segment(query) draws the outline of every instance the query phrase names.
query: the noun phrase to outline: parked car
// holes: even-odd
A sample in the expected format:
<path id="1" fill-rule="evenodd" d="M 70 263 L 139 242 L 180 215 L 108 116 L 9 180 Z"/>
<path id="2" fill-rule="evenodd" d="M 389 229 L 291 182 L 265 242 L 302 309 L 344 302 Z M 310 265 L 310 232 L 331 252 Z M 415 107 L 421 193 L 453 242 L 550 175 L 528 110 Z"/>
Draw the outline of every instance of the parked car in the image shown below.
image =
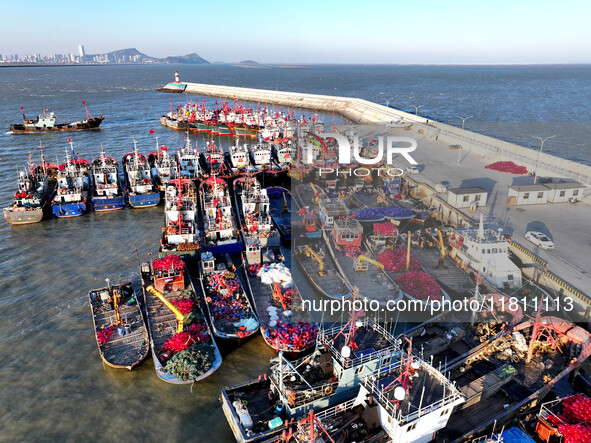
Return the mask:
<path id="1" fill-rule="evenodd" d="M 554 249 L 555 245 L 544 233 L 536 231 L 529 231 L 525 233 L 525 238 L 529 241 L 542 249 Z"/>
<path id="2" fill-rule="evenodd" d="M 418 166 L 416 165 L 411 165 L 407 167 L 406 170 L 408 173 L 413 174 L 420 173 L 420 170 Z"/>

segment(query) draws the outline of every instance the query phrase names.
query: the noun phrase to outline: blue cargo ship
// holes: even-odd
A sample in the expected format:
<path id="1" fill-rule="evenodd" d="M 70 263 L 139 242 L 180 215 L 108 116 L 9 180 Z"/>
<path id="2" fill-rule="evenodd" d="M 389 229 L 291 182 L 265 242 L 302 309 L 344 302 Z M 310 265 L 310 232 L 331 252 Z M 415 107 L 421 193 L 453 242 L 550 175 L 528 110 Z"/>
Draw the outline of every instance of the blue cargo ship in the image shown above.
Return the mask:
<path id="1" fill-rule="evenodd" d="M 127 154 L 123 158 L 123 163 L 129 205 L 134 208 L 142 208 L 156 206 L 160 201 L 160 192 L 154 182 L 149 164 L 145 156 L 137 151 L 137 143 L 134 139 L 134 147 L 132 152 Z"/>
<path id="2" fill-rule="evenodd" d="M 122 190 L 119 178 L 118 165 L 117 161 L 113 158 L 107 156 L 101 145 L 101 153 L 99 157 L 94 159 L 91 164 L 91 169 L 93 180 L 93 193 L 92 202 L 94 211 L 109 211 L 122 209 L 125 205 L 125 197 Z"/>
<path id="3" fill-rule="evenodd" d="M 90 165 L 88 161 L 84 159 L 78 158 L 74 152 L 71 140 L 68 140 L 70 144 L 70 150 L 66 149 L 66 161 L 59 166 L 57 177 L 57 188 L 56 193 L 52 201 L 52 211 L 55 216 L 61 218 L 77 217 L 82 215 L 87 212 L 90 187 Z"/>

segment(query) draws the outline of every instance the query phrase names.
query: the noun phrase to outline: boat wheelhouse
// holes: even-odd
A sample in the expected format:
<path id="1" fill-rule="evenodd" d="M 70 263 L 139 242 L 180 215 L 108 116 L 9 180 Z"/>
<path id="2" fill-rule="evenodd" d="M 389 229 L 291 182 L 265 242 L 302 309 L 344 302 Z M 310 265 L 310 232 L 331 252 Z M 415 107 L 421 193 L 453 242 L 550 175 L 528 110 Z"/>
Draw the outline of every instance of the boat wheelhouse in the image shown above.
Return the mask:
<path id="1" fill-rule="evenodd" d="M 187 134 L 185 144 L 178 152 L 178 164 L 180 177 L 193 180 L 200 179 L 204 172 L 201 169 L 198 150 L 192 147 L 188 131 Z"/>
<path id="2" fill-rule="evenodd" d="M 152 176 L 158 188 L 161 192 L 164 192 L 168 182 L 178 177 L 179 177 L 179 170 L 176 158 L 169 155 L 167 146 L 160 146 L 158 143 L 158 139 L 156 139 L 156 150 L 148 155 L 148 161 L 151 167 Z"/>

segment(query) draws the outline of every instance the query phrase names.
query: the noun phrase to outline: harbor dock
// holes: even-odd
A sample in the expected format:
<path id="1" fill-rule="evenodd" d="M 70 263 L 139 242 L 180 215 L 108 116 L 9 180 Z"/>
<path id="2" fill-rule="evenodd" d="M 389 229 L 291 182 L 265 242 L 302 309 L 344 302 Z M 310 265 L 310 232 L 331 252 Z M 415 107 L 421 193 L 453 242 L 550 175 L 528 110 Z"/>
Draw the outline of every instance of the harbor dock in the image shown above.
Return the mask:
<path id="1" fill-rule="evenodd" d="M 454 208 L 447 204 L 447 188 L 480 187 L 489 192 L 487 205 L 477 208 L 513 239 L 512 249 L 531 271 L 530 277 L 555 290 L 556 294 L 572 296 L 576 304 L 576 317 L 588 320 L 591 313 L 591 262 L 586 260 L 591 242 L 591 232 L 588 228 L 591 212 L 588 196 L 591 190 L 585 189 L 582 201 L 576 204 L 560 203 L 520 206 L 509 205 L 508 190 L 510 186 L 534 183 L 532 177 L 484 169 L 486 165 L 499 161 L 511 161 L 532 171 L 536 170 L 538 175 L 578 182 L 588 187 L 591 183 L 591 166 L 583 164 L 456 127 L 365 100 L 354 98 L 246 88 L 192 83 L 182 83 L 186 86 L 183 93 L 307 110 L 336 115 L 357 125 L 366 125 L 363 130 L 373 136 L 388 135 L 412 136 L 418 141 L 418 149 L 412 154 L 421 165 L 420 174 L 405 175 L 412 187 L 411 195 L 438 209 L 443 222 L 455 224 L 475 222 L 476 214 L 464 209 Z M 523 235 L 530 230 L 542 231 L 550 235 L 556 246 L 555 250 L 542 250 L 527 241 Z M 404 169 L 407 165 L 404 159 L 395 159 L 400 163 L 396 166 Z M 158 91 L 178 92 L 167 85 Z"/>

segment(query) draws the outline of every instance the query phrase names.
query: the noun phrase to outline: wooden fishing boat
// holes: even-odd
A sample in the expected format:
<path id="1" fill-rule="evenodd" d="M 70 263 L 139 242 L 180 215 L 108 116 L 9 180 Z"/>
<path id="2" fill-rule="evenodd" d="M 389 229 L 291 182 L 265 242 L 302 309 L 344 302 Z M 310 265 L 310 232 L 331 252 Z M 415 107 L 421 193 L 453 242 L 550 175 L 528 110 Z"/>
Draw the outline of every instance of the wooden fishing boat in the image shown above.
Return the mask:
<path id="1" fill-rule="evenodd" d="M 101 359 L 109 366 L 116 368 L 124 368 L 131 369 L 145 359 L 149 350 L 149 336 L 136 295 L 130 282 L 114 285 L 110 285 L 107 279 L 107 287 L 91 290 L 88 293 L 93 320 L 95 335 Z"/>
<path id="2" fill-rule="evenodd" d="M 292 278 L 289 268 L 284 261 L 285 257 L 282 248 L 264 248 L 256 253 L 247 253 L 242 255 L 244 276 L 256 312 L 259 320 L 261 333 L 267 345 L 279 352 L 285 352 L 293 356 L 298 355 L 310 349 L 315 344 L 318 327 L 312 323 L 310 312 L 303 310 L 301 295 Z"/>
<path id="3" fill-rule="evenodd" d="M 50 131 L 58 131 L 81 130 L 93 129 L 98 128 L 104 119 L 103 116 L 93 118 L 86 108 L 86 113 L 87 119 L 85 120 L 68 123 L 56 123 L 57 117 L 53 112 L 49 112 L 45 109 L 43 109 L 43 113 L 39 115 L 34 119 L 27 119 L 24 113 L 22 114 L 23 118 L 23 124 L 10 124 L 10 131 L 14 133 L 34 133 Z"/>
<path id="4" fill-rule="evenodd" d="M 174 384 L 186 384 L 202 380 L 217 370 L 222 362 L 222 358 L 205 316 L 184 262 L 177 255 L 169 255 L 149 263 L 144 263 L 140 267 L 147 320 L 151 338 L 150 343 L 157 376 L 164 381 Z"/>
<path id="5" fill-rule="evenodd" d="M 199 277 L 207 311 L 212 325 L 212 330 L 216 337 L 228 340 L 238 340 L 246 338 L 256 333 L 259 328 L 259 322 L 257 317 L 231 262 L 222 263 L 218 261 L 216 267 L 216 260 L 211 252 L 203 252 L 199 266 L 200 273 Z"/>

